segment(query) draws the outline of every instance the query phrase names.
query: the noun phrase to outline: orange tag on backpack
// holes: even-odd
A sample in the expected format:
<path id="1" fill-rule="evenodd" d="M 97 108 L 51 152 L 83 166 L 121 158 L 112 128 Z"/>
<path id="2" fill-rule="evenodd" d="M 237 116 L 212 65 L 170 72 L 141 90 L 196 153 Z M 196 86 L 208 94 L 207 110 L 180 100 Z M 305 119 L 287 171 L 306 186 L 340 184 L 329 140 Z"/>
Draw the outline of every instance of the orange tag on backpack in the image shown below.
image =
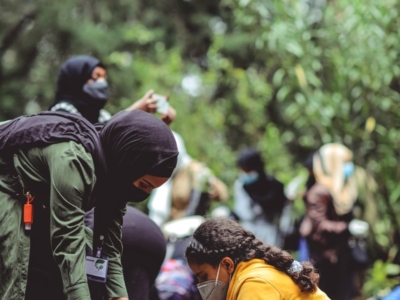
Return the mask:
<path id="1" fill-rule="evenodd" d="M 27 201 L 24 205 L 24 214 L 23 216 L 26 230 L 31 230 L 31 226 L 33 222 L 33 207 L 31 203 L 34 199 L 29 192 L 27 192 L 26 197 L 27 197 Z"/>

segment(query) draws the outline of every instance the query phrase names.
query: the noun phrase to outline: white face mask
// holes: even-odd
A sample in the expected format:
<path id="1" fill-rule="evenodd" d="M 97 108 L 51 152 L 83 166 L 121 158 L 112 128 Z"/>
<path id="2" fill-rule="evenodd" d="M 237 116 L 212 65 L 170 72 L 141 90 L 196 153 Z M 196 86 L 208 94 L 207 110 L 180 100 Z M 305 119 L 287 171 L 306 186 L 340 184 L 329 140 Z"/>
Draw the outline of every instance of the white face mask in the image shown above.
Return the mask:
<path id="1" fill-rule="evenodd" d="M 221 263 L 219 265 L 217 273 L 217 276 L 215 280 L 211 280 L 198 284 L 196 284 L 202 299 L 205 300 L 225 300 L 226 298 L 229 284 L 218 281 Z"/>

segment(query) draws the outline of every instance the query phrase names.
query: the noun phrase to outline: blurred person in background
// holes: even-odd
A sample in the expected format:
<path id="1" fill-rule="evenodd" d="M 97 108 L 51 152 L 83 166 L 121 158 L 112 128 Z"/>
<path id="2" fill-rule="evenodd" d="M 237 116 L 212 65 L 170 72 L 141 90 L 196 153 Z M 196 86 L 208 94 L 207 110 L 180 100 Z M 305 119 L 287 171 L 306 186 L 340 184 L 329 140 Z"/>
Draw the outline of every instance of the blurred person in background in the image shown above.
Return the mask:
<path id="1" fill-rule="evenodd" d="M 372 175 L 360 166 L 354 165 L 354 172 L 352 164 L 350 168 L 347 172 L 347 176 L 351 176 L 354 184 L 357 189 L 357 200 L 354 204 L 352 210 L 353 217 L 350 223 L 349 230 L 351 234 L 348 241 L 352 255 L 352 268 L 356 272 L 355 281 L 355 294 L 353 299 L 363 299 L 362 294 L 362 287 L 365 280 L 365 273 L 370 264 L 382 251 L 376 240 L 376 235 L 374 232 L 374 225 L 378 219 L 378 209 L 376 204 L 377 188 L 377 184 Z M 305 207 L 300 207 L 301 202 L 295 205 L 292 205 L 292 210 L 286 224 L 286 231 L 289 231 L 285 245 L 286 250 L 298 251 L 298 259 L 301 261 L 306 261 L 310 259 L 310 254 L 306 237 L 299 237 L 299 231 L 300 225 L 305 213 Z M 293 203 L 301 200 L 307 191 L 315 185 L 315 180 L 313 168 L 314 152 L 305 161 L 304 166 L 307 173 L 301 173 L 289 183 L 285 192 L 287 196 Z M 298 220 L 300 222 L 297 226 Z M 289 238 L 293 239 L 291 242 Z"/>
<path id="2" fill-rule="evenodd" d="M 349 225 L 353 218 L 353 209 L 358 196 L 357 184 L 353 175 L 354 171 L 353 154 L 348 148 L 340 144 L 325 144 L 313 156 L 312 164 L 307 184 L 307 191 L 304 197 L 306 208 L 306 214 L 300 226 L 300 233 L 307 241 L 310 259 L 315 262 L 315 265 L 321 275 L 319 287 L 333 300 L 349 300 L 356 296 L 355 275 L 356 274 L 351 251 L 348 242 L 351 235 L 349 231 Z"/>
<path id="3" fill-rule="evenodd" d="M 195 215 L 207 215 L 211 204 L 211 200 L 223 202 L 227 200 L 228 194 L 226 185 L 214 175 L 211 170 L 202 163 L 195 160 L 188 155 L 184 142 L 181 136 L 175 132 L 173 133 L 177 143 L 179 153 L 177 166 L 171 179 L 163 186 L 159 189 L 155 189 L 150 198 L 148 206 L 149 210 L 149 216 L 156 224 L 161 225 L 168 221 L 175 220 L 188 216 Z"/>
<path id="4" fill-rule="evenodd" d="M 93 124 L 98 123 L 105 123 L 111 118 L 111 114 L 104 108 L 109 98 L 109 87 L 107 81 L 107 74 L 105 66 L 95 57 L 83 55 L 74 56 L 65 61 L 60 70 L 56 87 L 56 99 L 50 107 L 49 111 L 63 111 L 74 114 L 81 115 Z M 157 100 L 152 98 L 153 91 L 149 90 L 143 98 L 137 101 L 125 110 L 129 111 L 137 109 L 152 113 L 156 112 L 157 108 Z M 161 117 L 167 122 L 172 122 L 169 119 L 169 114 L 175 114 L 171 107 L 169 113 Z"/>
<path id="5" fill-rule="evenodd" d="M 237 164 L 240 169 L 240 174 L 234 185 L 234 206 L 233 210 L 240 220 L 242 226 L 247 230 L 253 232 L 256 237 L 265 243 L 273 246 L 277 246 L 280 240 L 278 224 L 281 213 L 286 200 L 283 184 L 274 177 L 265 173 L 264 167 L 264 162 L 259 152 L 253 149 L 247 149 L 239 155 Z"/>

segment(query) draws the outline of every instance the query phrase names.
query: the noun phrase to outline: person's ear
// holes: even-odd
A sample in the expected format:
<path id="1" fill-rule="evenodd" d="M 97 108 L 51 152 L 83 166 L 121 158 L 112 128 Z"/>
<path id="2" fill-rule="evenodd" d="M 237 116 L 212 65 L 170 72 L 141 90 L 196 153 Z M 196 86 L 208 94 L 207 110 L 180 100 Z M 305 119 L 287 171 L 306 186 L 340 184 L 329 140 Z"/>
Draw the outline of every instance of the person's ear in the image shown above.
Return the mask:
<path id="1" fill-rule="evenodd" d="M 221 265 L 226 269 L 229 274 L 232 274 L 234 270 L 235 266 L 235 265 L 232 259 L 228 257 L 224 257 L 221 261 Z"/>

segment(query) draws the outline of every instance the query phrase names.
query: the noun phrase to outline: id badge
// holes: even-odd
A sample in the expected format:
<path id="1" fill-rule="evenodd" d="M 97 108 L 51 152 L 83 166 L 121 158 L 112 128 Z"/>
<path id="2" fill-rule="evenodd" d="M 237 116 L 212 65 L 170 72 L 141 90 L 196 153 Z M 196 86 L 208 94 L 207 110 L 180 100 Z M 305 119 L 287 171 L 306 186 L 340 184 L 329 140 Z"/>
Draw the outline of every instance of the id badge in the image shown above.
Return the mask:
<path id="1" fill-rule="evenodd" d="M 98 282 L 105 283 L 107 279 L 108 264 L 109 262 L 108 257 L 104 256 L 98 257 L 90 256 L 86 256 L 86 271 L 87 277 L 89 280 Z"/>

